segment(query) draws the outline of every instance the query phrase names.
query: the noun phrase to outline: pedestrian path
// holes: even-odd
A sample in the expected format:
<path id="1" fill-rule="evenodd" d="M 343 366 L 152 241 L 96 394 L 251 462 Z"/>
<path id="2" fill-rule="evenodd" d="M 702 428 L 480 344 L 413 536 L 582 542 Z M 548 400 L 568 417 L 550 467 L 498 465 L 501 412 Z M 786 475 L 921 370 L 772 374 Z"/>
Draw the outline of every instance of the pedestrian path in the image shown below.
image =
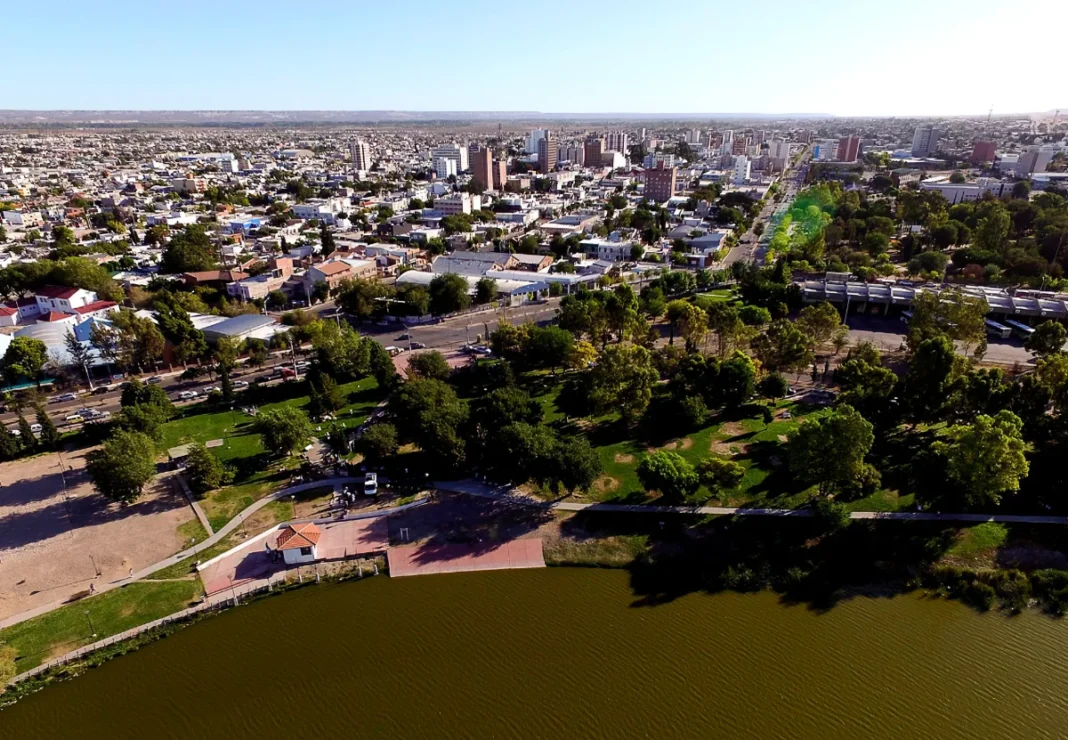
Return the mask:
<path id="1" fill-rule="evenodd" d="M 519 505 L 559 511 L 584 512 L 588 511 L 669 514 L 737 516 L 809 517 L 814 513 L 807 509 L 788 509 L 708 506 L 676 506 L 629 504 L 558 502 L 546 502 L 524 494 L 509 486 L 497 486 L 472 479 L 459 481 L 440 481 L 433 484 L 436 489 L 505 501 Z M 848 514 L 851 520 L 885 520 L 977 523 L 988 522 L 1027 524 L 1050 524 L 1068 526 L 1068 517 L 1061 516 L 926 512 L 880 512 L 859 511 Z"/>

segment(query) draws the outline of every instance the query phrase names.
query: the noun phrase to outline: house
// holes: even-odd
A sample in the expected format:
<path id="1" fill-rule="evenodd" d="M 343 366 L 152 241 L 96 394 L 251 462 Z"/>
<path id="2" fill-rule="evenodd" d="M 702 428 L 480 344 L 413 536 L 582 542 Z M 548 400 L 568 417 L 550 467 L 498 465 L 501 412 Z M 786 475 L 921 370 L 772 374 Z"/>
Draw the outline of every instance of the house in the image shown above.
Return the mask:
<path id="1" fill-rule="evenodd" d="M 63 286 L 45 286 L 36 293 L 36 301 L 40 313 L 47 313 L 51 311 L 57 311 L 70 314 L 75 309 L 97 301 L 98 297 L 95 292 L 78 288 L 71 288 Z"/>
<path id="2" fill-rule="evenodd" d="M 74 312 L 79 323 L 88 319 L 102 317 L 111 312 L 119 309 L 118 305 L 115 301 L 98 300 L 89 304 L 76 308 Z"/>
<path id="3" fill-rule="evenodd" d="M 278 535 L 276 542 L 276 549 L 282 553 L 284 561 L 287 565 L 296 565 L 313 562 L 317 559 L 316 550 L 321 534 L 320 529 L 312 522 L 285 526 Z"/>
<path id="4" fill-rule="evenodd" d="M 247 273 L 238 271 L 224 270 L 211 270 L 205 271 L 183 273 L 180 277 L 187 285 L 192 287 L 203 286 L 209 286 L 222 287 L 223 284 L 243 280 L 249 277 Z"/>
<path id="5" fill-rule="evenodd" d="M 19 319 L 19 311 L 17 307 L 6 305 L 2 305 L 0 308 L 0 326 L 15 326 Z"/>
<path id="6" fill-rule="evenodd" d="M 306 273 L 306 279 L 309 285 L 317 285 L 324 282 L 333 290 L 342 280 L 354 278 L 355 274 L 351 265 L 341 259 L 322 263 L 308 269 Z"/>

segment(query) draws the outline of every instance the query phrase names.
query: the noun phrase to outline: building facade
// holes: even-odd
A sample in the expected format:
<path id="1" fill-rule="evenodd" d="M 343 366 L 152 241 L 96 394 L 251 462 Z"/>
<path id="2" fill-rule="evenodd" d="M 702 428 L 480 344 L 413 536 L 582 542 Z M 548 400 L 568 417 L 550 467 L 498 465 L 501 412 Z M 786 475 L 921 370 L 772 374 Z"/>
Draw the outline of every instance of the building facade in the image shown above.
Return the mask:
<path id="1" fill-rule="evenodd" d="M 654 168 L 645 171 L 645 180 L 644 197 L 655 203 L 662 203 L 674 196 L 677 183 L 677 167 L 669 166 L 660 160 Z"/>
<path id="2" fill-rule="evenodd" d="M 920 126 L 915 129 L 911 150 L 912 157 L 928 157 L 932 156 L 937 152 L 940 133 L 938 128 L 931 126 Z"/>
<path id="3" fill-rule="evenodd" d="M 557 142 L 551 131 L 545 130 L 545 136 L 538 142 L 538 169 L 540 173 L 547 174 L 555 168 L 557 162 L 558 148 Z"/>

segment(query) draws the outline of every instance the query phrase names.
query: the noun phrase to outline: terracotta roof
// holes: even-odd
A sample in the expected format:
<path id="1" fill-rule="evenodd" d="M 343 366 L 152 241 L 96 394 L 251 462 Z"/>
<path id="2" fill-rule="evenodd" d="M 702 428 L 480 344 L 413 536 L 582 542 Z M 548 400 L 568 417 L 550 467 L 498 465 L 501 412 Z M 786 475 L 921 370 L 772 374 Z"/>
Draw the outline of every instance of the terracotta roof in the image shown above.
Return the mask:
<path id="1" fill-rule="evenodd" d="M 60 321 L 71 318 L 73 314 L 64 313 L 55 311 L 50 311 L 46 314 L 42 314 L 38 319 L 38 322 L 51 322 Z"/>
<path id="2" fill-rule="evenodd" d="M 314 266 L 318 271 L 325 275 L 334 275 L 351 270 L 351 266 L 344 262 L 338 261 L 336 262 L 329 262 Z"/>
<path id="3" fill-rule="evenodd" d="M 39 289 L 35 295 L 53 299 L 68 299 L 74 295 L 79 289 L 62 286 L 56 286 L 50 285 Z"/>
<path id="4" fill-rule="evenodd" d="M 18 313 L 18 309 L 7 305 L 2 305 L 4 306 L 0 306 L 0 316 L 9 316 L 14 315 Z"/>
<path id="5" fill-rule="evenodd" d="M 78 314 L 83 314 L 90 313 L 119 305 L 115 302 L 106 300 L 99 300 L 74 309 Z"/>
<path id="6" fill-rule="evenodd" d="M 294 525 L 287 525 L 277 537 L 277 549 L 282 550 L 298 549 L 304 547 L 312 547 L 318 543 L 321 533 L 318 527 L 312 523 Z"/>
<path id="7" fill-rule="evenodd" d="M 185 281 L 203 282 L 224 281 L 229 282 L 242 280 L 248 277 L 246 273 L 238 271 L 220 270 L 214 270 L 212 271 L 188 272 L 183 274 L 182 277 Z"/>

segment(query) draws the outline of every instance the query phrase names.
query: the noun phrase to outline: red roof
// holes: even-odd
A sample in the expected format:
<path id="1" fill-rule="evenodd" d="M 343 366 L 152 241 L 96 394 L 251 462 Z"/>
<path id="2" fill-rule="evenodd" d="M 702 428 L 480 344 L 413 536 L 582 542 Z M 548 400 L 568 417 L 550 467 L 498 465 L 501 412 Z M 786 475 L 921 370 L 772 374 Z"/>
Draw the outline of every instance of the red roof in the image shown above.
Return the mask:
<path id="1" fill-rule="evenodd" d="M 284 528 L 277 539 L 277 549 L 282 550 L 297 549 L 316 545 L 320 537 L 320 530 L 314 523 L 303 523 L 305 524 L 289 525 Z"/>
<path id="2" fill-rule="evenodd" d="M 39 296 L 52 299 L 68 299 L 76 294 L 79 289 L 62 286 L 45 286 L 37 291 L 36 295 Z"/>
<path id="3" fill-rule="evenodd" d="M 0 306 L 0 316 L 9 316 L 14 315 L 18 313 L 18 309 L 16 308 L 5 305 Z"/>
<path id="4" fill-rule="evenodd" d="M 115 301 L 99 300 L 81 307 L 74 309 L 78 314 L 83 314 L 90 313 L 108 308 L 114 307 L 118 305 Z"/>
<path id="5" fill-rule="evenodd" d="M 39 322 L 50 322 L 59 321 L 72 318 L 72 316 L 74 315 L 55 311 L 50 311 L 46 314 L 42 314 L 38 319 Z"/>

